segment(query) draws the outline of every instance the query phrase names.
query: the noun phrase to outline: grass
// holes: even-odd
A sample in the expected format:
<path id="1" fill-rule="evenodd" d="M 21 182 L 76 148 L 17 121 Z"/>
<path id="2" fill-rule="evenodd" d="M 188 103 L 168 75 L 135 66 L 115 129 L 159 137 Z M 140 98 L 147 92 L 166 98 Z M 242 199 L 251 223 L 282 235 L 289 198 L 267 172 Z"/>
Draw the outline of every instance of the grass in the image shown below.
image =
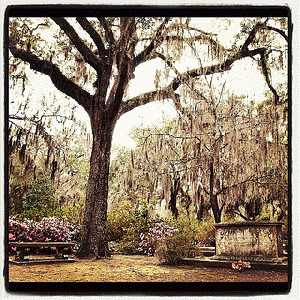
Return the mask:
<path id="1" fill-rule="evenodd" d="M 287 282 L 288 276 L 286 272 L 263 270 L 256 270 L 248 269 L 241 272 L 228 268 L 206 268 L 188 265 L 181 265 L 173 266 L 161 265 L 156 257 L 150 257 L 137 255 L 133 256 L 121 255 L 115 255 L 108 259 L 92 260 L 82 259 L 78 259 L 73 263 L 67 263 L 35 265 L 9 265 L 9 282 Z"/>

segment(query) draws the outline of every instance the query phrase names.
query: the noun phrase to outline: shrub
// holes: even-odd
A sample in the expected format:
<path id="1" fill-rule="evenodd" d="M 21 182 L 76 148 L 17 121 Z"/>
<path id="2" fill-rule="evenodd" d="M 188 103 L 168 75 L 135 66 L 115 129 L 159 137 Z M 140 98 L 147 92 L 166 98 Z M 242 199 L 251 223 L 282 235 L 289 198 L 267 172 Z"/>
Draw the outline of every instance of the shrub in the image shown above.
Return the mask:
<path id="1" fill-rule="evenodd" d="M 195 218 L 181 217 L 177 219 L 167 219 L 160 223 L 156 224 L 154 228 L 151 228 L 147 234 L 141 234 L 141 241 L 138 250 L 141 253 L 149 255 L 153 255 L 157 254 L 160 261 L 169 264 L 176 264 L 185 257 L 193 257 L 201 255 L 200 246 L 209 246 L 213 244 L 215 239 L 215 229 L 213 225 L 214 223 L 212 219 L 206 219 L 200 222 Z"/>
<path id="2" fill-rule="evenodd" d="M 204 219 L 199 223 L 198 231 L 196 237 L 197 242 L 198 240 L 198 246 L 215 246 L 215 231 L 214 222 L 213 218 L 210 218 L 208 217 Z"/>
<path id="3" fill-rule="evenodd" d="M 27 219 L 23 221 L 19 221 L 14 217 L 9 217 L 9 242 L 37 242 L 41 241 L 50 242 L 58 241 L 69 242 L 78 242 L 79 238 L 79 233 L 80 227 L 67 222 L 62 221 L 55 217 L 43 218 L 40 222 L 36 222 Z M 10 253 L 14 253 L 12 252 L 16 249 L 9 247 Z M 76 249 L 73 250 L 76 251 Z"/>
<path id="4" fill-rule="evenodd" d="M 138 229 L 133 227 L 129 228 L 126 228 L 122 237 L 119 241 L 120 242 L 116 243 L 114 250 L 118 253 L 131 254 L 135 254 L 137 253 L 138 239 Z"/>
<path id="5" fill-rule="evenodd" d="M 184 257 L 188 257 L 195 247 L 192 244 L 191 237 L 183 233 L 177 232 L 175 234 L 171 236 L 166 238 L 165 242 L 159 245 L 157 252 L 158 259 L 163 263 L 170 264 L 178 264 Z"/>
<path id="6" fill-rule="evenodd" d="M 200 222 L 198 221 L 196 217 L 189 217 L 191 218 L 186 217 L 180 217 L 177 219 L 165 220 L 164 222 L 178 229 L 182 233 L 186 235 L 189 239 L 193 247 L 192 247 L 191 252 L 187 254 L 189 257 L 193 257 L 197 255 L 201 255 L 201 253 L 198 247 L 206 246 L 215 246 L 215 232 L 214 221 L 212 217 L 207 217 Z M 195 248 L 194 246 L 199 246 Z"/>
<path id="7" fill-rule="evenodd" d="M 149 232 L 145 234 L 141 233 L 140 238 L 141 238 L 141 242 L 139 244 L 138 252 L 139 252 L 143 254 L 147 254 L 149 256 L 153 256 L 155 253 L 158 247 L 166 241 L 167 237 L 171 237 L 174 233 L 178 231 L 179 230 L 174 228 L 168 225 L 164 225 L 163 223 L 157 223 L 154 227 L 149 229 Z"/>
<path id="8" fill-rule="evenodd" d="M 109 245 L 111 246 L 110 251 L 115 252 L 129 254 L 135 254 L 138 252 L 137 249 L 139 245 L 141 233 L 147 232 L 150 227 L 152 223 L 148 217 L 148 212 L 146 204 L 142 204 L 139 209 L 133 209 L 130 202 L 127 202 L 121 206 L 119 210 L 113 210 L 108 212 L 107 225 L 107 230 Z"/>
<path id="9" fill-rule="evenodd" d="M 66 206 L 56 210 L 54 215 L 58 218 L 61 219 L 65 220 L 73 224 L 80 224 L 81 220 L 80 219 L 80 214 L 81 216 L 84 208 L 85 201 L 81 200 L 79 201 L 75 201 L 77 202 L 67 206 Z"/>

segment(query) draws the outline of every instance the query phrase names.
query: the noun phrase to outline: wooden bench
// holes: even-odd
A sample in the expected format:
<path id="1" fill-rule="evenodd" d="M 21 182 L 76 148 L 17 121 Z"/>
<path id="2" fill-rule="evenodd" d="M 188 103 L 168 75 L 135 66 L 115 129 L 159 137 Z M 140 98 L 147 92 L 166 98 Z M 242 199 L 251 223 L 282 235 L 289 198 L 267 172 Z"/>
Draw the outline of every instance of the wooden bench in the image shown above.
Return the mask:
<path id="1" fill-rule="evenodd" d="M 28 254 L 30 250 L 31 249 L 44 247 L 45 248 L 55 248 L 56 250 L 55 258 L 61 260 L 68 260 L 68 255 L 64 254 L 67 253 L 73 247 L 75 246 L 75 243 L 67 242 L 11 242 L 10 245 L 12 247 L 16 247 L 16 250 L 15 261 L 24 262 L 29 261 L 29 257 Z"/>

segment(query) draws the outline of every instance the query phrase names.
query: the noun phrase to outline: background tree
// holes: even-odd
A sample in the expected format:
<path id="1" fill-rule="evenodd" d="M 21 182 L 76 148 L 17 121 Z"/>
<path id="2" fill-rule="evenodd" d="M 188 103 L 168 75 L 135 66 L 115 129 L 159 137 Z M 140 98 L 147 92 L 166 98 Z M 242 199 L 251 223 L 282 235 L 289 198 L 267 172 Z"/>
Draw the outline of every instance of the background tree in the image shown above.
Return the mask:
<path id="1" fill-rule="evenodd" d="M 109 187 L 109 209 L 118 209 L 119 206 L 129 201 L 133 207 L 138 208 L 140 200 L 148 199 L 149 201 L 148 193 L 151 189 L 148 184 L 147 179 L 147 173 L 145 167 L 141 163 L 139 158 L 139 154 L 137 150 L 131 150 L 124 148 L 113 149 L 117 153 L 115 158 L 112 160 L 110 168 Z"/>
<path id="2" fill-rule="evenodd" d="M 196 200 L 199 196 L 199 187 L 204 197 L 209 197 L 215 221 L 220 223 L 222 214 L 230 206 L 235 208 L 235 212 L 241 214 L 238 208 L 245 207 L 245 219 L 252 220 L 260 213 L 264 201 L 272 194 L 278 194 L 280 189 L 284 194 L 285 202 L 287 198 L 287 188 L 286 184 L 287 172 L 287 152 L 282 140 L 275 140 L 277 126 L 275 120 L 275 111 L 279 111 L 274 105 L 268 108 L 267 112 L 257 112 L 253 104 L 248 105 L 231 96 L 228 103 L 219 104 L 219 109 L 212 109 L 206 110 L 203 106 L 198 113 L 193 113 L 194 119 L 189 121 L 190 125 L 200 129 L 198 134 L 189 127 L 185 126 L 186 136 L 193 137 L 192 143 L 186 145 L 187 153 L 194 153 L 189 163 L 189 175 L 193 196 Z"/>
<path id="3" fill-rule="evenodd" d="M 230 69 L 233 63 L 246 57 L 257 59 L 263 71 L 265 78 L 277 104 L 286 100 L 281 98 L 271 84 L 268 69 L 268 54 L 277 43 L 265 43 L 264 36 L 274 33 L 286 38 L 285 31 L 268 25 L 269 19 L 254 20 L 254 24 L 241 41 L 241 46 L 227 50 L 218 43 L 216 36 L 190 25 L 190 19 L 182 18 L 95 18 L 78 17 L 73 19 L 55 17 L 45 20 L 10 19 L 9 50 L 14 57 L 28 63 L 31 69 L 49 76 L 56 88 L 73 99 L 84 108 L 90 119 L 93 141 L 86 197 L 81 249 L 78 254 L 81 257 L 98 256 L 109 256 L 106 235 L 106 224 L 109 166 L 113 130 L 119 117 L 134 108 L 152 101 L 164 99 L 172 99 L 176 107 L 180 110 L 181 102 L 179 88 L 190 78 L 226 72 Z M 161 58 L 165 63 L 166 73 L 175 72 L 175 76 L 163 86 L 157 86 L 156 90 L 142 94 L 131 99 L 126 98 L 126 90 L 136 67 L 155 58 Z M 206 61 L 207 63 L 196 68 L 180 72 L 174 67 L 174 61 L 185 58 L 185 48 L 193 49 L 202 44 L 206 45 L 211 57 Z M 48 43 L 41 37 L 46 31 Z"/>
<path id="4" fill-rule="evenodd" d="M 273 209 L 269 210 L 268 218 L 279 220 L 283 217 L 287 210 L 287 199 L 288 195 L 287 182 L 288 171 L 287 156 L 287 124 L 284 118 L 287 105 L 275 106 L 271 101 L 256 105 L 252 102 L 247 104 L 244 98 L 239 98 L 233 95 L 227 95 L 224 100 L 218 102 L 218 106 L 212 107 L 212 102 L 208 102 L 202 99 L 197 103 L 185 108 L 186 114 L 177 119 L 176 124 L 171 131 L 156 128 L 152 130 L 140 130 L 141 145 L 144 150 L 135 155 L 137 160 L 142 159 L 142 164 L 147 166 L 150 179 L 157 182 L 154 187 L 163 189 L 161 196 L 168 200 L 168 205 L 174 217 L 178 218 L 178 208 L 184 209 L 189 216 L 192 203 L 199 220 L 203 215 L 204 207 L 212 209 L 215 222 L 219 223 L 226 212 L 232 212 L 246 220 L 253 220 L 262 213 L 263 207 L 269 204 L 278 208 L 277 217 L 273 216 Z"/>

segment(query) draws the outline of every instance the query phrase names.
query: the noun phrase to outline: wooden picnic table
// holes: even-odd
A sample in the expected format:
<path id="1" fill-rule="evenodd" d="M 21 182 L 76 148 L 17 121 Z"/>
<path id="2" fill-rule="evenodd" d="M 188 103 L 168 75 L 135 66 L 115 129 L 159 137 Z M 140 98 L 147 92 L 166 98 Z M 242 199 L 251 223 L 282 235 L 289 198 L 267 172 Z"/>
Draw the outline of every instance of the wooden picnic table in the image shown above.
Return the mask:
<path id="1" fill-rule="evenodd" d="M 55 248 L 56 250 L 55 258 L 62 259 L 68 259 L 68 255 L 64 254 L 65 253 L 75 246 L 75 243 L 69 242 L 11 242 L 9 246 L 16 247 L 16 251 L 15 260 L 18 261 L 25 261 L 30 259 L 27 257 L 28 251 L 29 249 L 36 248 L 43 248 L 41 247 L 50 248 Z"/>

